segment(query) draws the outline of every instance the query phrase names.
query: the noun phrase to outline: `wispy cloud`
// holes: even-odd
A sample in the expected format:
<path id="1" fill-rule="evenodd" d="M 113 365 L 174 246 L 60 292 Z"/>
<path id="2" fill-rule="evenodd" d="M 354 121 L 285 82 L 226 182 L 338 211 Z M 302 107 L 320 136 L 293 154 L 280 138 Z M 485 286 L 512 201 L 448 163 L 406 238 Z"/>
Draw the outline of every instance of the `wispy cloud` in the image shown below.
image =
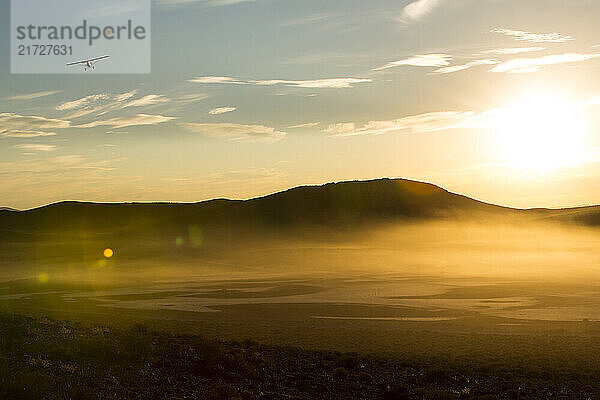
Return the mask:
<path id="1" fill-rule="evenodd" d="M 113 97 L 106 93 L 94 94 L 86 96 L 82 98 L 66 102 L 59 105 L 55 108 L 58 111 L 69 111 L 70 113 L 64 117 L 70 120 L 80 118 L 87 115 L 110 111 L 110 110 L 118 108 L 118 104 L 120 108 L 121 103 L 135 94 L 135 90 L 131 92 L 125 93 Z"/>
<path id="2" fill-rule="evenodd" d="M 197 77 L 188 81 L 193 83 L 214 84 L 228 83 L 233 84 L 248 84 L 248 82 L 242 81 L 231 77 L 215 76 L 206 76 L 202 77 Z"/>
<path id="3" fill-rule="evenodd" d="M 287 129 L 298 129 L 312 127 L 319 125 L 319 122 L 311 122 L 307 123 L 299 124 L 287 127 Z"/>
<path id="4" fill-rule="evenodd" d="M 26 116 L 13 113 L 0 113 L 0 126 L 4 129 L 12 130 L 13 129 L 36 130 L 41 129 L 53 129 L 68 128 L 70 125 L 70 121 L 58 119 L 51 119 L 39 116 Z"/>
<path id="5" fill-rule="evenodd" d="M 117 117 L 105 120 L 99 120 L 80 125 L 75 125 L 76 128 L 92 128 L 100 126 L 108 126 L 117 129 L 126 127 L 137 126 L 156 125 L 173 120 L 176 117 L 171 117 L 159 115 L 138 114 L 134 115 Z"/>
<path id="6" fill-rule="evenodd" d="M 182 123 L 181 126 L 191 132 L 200 134 L 207 137 L 216 138 L 235 141 L 240 140 L 260 140 L 275 141 L 284 137 L 286 133 L 267 126 L 259 125 L 249 125 L 229 123 Z"/>
<path id="7" fill-rule="evenodd" d="M 570 36 L 559 33 L 533 33 L 525 31 L 498 28 L 491 31 L 494 33 L 503 34 L 515 38 L 514 40 L 540 43 L 545 42 L 549 42 L 560 43 L 570 41 L 574 39 Z"/>
<path id="8" fill-rule="evenodd" d="M 208 112 L 211 115 L 218 115 L 235 111 L 238 108 L 234 107 L 220 107 L 212 109 Z"/>
<path id="9" fill-rule="evenodd" d="M 7 138 L 27 138 L 43 136 L 52 136 L 57 134 L 52 131 L 45 131 L 48 129 L 63 129 L 71 126 L 71 122 L 67 120 L 45 118 L 40 116 L 26 116 L 13 113 L 0 113 L 0 137 Z"/>
<path id="10" fill-rule="evenodd" d="M 57 134 L 54 132 L 38 131 L 24 130 L 20 130 L 15 129 L 11 130 L 0 130 L 0 137 L 21 138 L 43 137 L 44 136 L 53 136 Z"/>
<path id="11" fill-rule="evenodd" d="M 404 7 L 402 15 L 405 18 L 411 20 L 417 20 L 421 19 L 431 12 L 434 8 L 440 4 L 440 0 L 418 0 L 410 3 Z"/>
<path id="12" fill-rule="evenodd" d="M 349 78 L 332 78 L 330 79 L 304 80 L 275 80 L 255 81 L 254 83 L 261 85 L 273 85 L 282 84 L 288 86 L 306 88 L 349 88 L 354 87 L 351 85 L 358 83 L 371 82 L 371 79 Z"/>
<path id="13" fill-rule="evenodd" d="M 375 135 L 394 132 L 407 133 L 422 133 L 461 128 L 472 127 L 477 119 L 477 114 L 474 112 L 462 112 L 449 111 L 445 112 L 435 112 L 409 116 L 393 120 L 379 121 L 370 121 L 363 125 L 359 126 L 352 122 L 337 123 L 328 126 L 323 132 L 335 136 L 370 135 Z"/>
<path id="14" fill-rule="evenodd" d="M 383 66 L 373 69 L 373 71 L 378 71 L 400 66 L 432 67 L 444 67 L 449 65 L 451 60 L 452 60 L 452 56 L 445 54 L 427 54 L 423 55 L 415 55 L 415 56 L 388 63 Z"/>
<path id="15" fill-rule="evenodd" d="M 482 60 L 477 60 L 466 63 L 461 65 L 457 65 L 440 68 L 434 71 L 434 73 L 445 74 L 457 72 L 469 69 L 475 66 L 484 65 L 490 65 L 499 64 L 500 61 L 488 59 L 484 59 Z"/>
<path id="16" fill-rule="evenodd" d="M 109 94 L 93 94 L 82 98 L 71 101 L 65 102 L 57 106 L 55 110 L 62 111 L 66 111 L 78 109 L 87 108 L 100 101 L 105 100 L 109 98 Z"/>
<path id="17" fill-rule="evenodd" d="M 134 97 L 138 94 L 136 89 L 131 91 L 114 95 L 103 93 L 89 95 L 85 97 L 63 103 L 57 106 L 55 110 L 62 111 L 71 111 L 65 118 L 70 120 L 80 118 L 92 114 L 97 116 L 106 114 L 110 112 L 120 110 L 131 107 L 148 107 L 170 102 L 171 100 L 163 95 L 157 94 L 149 94 L 136 99 Z"/>
<path id="18" fill-rule="evenodd" d="M 49 96 L 60 93 L 62 91 L 40 91 L 42 92 L 38 92 L 20 95 L 9 97 L 6 99 L 11 100 L 30 100 L 39 98 Z"/>
<path id="19" fill-rule="evenodd" d="M 468 129 L 485 130 L 494 129 L 505 124 L 507 113 L 511 113 L 511 106 L 493 108 L 481 111 L 439 111 L 407 116 L 397 119 L 378 121 L 369 121 L 361 125 L 353 122 L 344 122 L 331 124 L 321 132 L 334 136 L 376 135 L 389 133 L 412 134 L 435 132 L 456 129 Z M 576 103 L 579 107 L 590 107 L 600 105 L 600 96 Z"/>
<path id="20" fill-rule="evenodd" d="M 509 55 L 520 54 L 529 52 L 533 52 L 545 50 L 545 47 L 521 47 L 519 48 L 504 48 L 482 51 L 481 54 L 488 54 Z"/>
<path id="21" fill-rule="evenodd" d="M 123 102 L 133 97 L 137 94 L 137 90 L 131 90 L 133 91 L 126 92 L 115 96 L 114 99 L 118 102 Z"/>
<path id="22" fill-rule="evenodd" d="M 138 99 L 133 100 L 124 104 L 122 108 L 134 107 L 138 107 L 149 106 L 168 102 L 171 100 L 163 95 L 150 94 Z"/>
<path id="23" fill-rule="evenodd" d="M 336 78 L 309 80 L 281 80 L 277 79 L 269 80 L 241 80 L 229 77 L 211 76 L 192 78 L 189 82 L 195 83 L 212 84 L 230 84 L 253 85 L 262 85 L 266 86 L 279 85 L 283 85 L 291 87 L 310 88 L 316 89 L 323 88 L 352 88 L 354 84 L 360 83 L 371 82 L 371 79 L 353 78 Z"/>
<path id="24" fill-rule="evenodd" d="M 536 58 L 521 58 L 509 60 L 502 63 L 493 68 L 490 72 L 522 73 L 526 73 L 537 72 L 541 67 L 546 66 L 559 64 L 580 62 L 589 60 L 600 57 L 600 53 L 591 54 L 567 53 L 565 54 L 552 55 Z"/>
<path id="25" fill-rule="evenodd" d="M 14 147 L 24 150 L 39 152 L 39 151 L 46 152 L 57 150 L 55 145 L 43 144 L 19 144 Z"/>

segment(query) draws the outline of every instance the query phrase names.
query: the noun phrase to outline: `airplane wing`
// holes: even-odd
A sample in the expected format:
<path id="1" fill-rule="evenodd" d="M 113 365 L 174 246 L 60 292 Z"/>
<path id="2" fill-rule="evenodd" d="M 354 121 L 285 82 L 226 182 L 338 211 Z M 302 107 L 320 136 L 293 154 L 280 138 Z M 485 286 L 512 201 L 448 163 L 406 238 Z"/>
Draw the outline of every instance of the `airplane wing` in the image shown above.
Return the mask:
<path id="1" fill-rule="evenodd" d="M 65 65 L 69 66 L 82 64 L 93 63 L 97 62 L 104 59 L 109 58 L 108 54 L 104 56 L 98 57 L 90 59 L 74 62 L 68 63 Z"/>
<path id="2" fill-rule="evenodd" d="M 97 62 L 104 59 L 109 58 L 109 56 L 107 55 L 99 57 L 97 57 L 92 59 L 86 60 L 89 62 Z"/>
<path id="3" fill-rule="evenodd" d="M 81 64 L 85 64 L 89 61 L 85 60 L 83 61 L 73 62 L 65 64 L 68 66 Z"/>

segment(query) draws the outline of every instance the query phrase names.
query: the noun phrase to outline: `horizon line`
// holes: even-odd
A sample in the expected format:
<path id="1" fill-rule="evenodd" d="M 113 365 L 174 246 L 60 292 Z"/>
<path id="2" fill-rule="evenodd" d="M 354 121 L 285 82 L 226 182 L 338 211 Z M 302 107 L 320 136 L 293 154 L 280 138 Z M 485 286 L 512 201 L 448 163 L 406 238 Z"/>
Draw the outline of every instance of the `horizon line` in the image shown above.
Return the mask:
<path id="1" fill-rule="evenodd" d="M 393 181 L 399 181 L 399 180 L 425 184 L 434 186 L 451 194 L 465 197 L 474 201 L 486 204 L 514 210 L 557 210 L 580 209 L 600 206 L 600 204 L 592 204 L 558 207 L 514 207 L 482 200 L 472 196 L 461 193 L 454 192 L 440 185 L 424 180 L 396 177 L 378 177 L 380 178 L 360 179 L 352 179 L 335 181 L 331 181 L 315 184 L 302 184 L 260 195 L 244 198 L 237 198 L 217 197 L 194 201 L 176 201 L 154 200 L 118 201 L 104 201 L 78 200 L 68 199 L 51 202 L 37 206 L 21 209 L 8 206 L 0 206 L 0 211 L 17 212 L 25 212 L 43 208 L 59 204 L 66 203 L 96 204 L 101 205 L 136 204 L 167 204 L 194 205 L 214 201 L 238 201 L 242 202 L 260 199 L 272 196 L 301 188 L 316 188 L 334 184 L 351 183 L 363 183 L 388 180 Z"/>

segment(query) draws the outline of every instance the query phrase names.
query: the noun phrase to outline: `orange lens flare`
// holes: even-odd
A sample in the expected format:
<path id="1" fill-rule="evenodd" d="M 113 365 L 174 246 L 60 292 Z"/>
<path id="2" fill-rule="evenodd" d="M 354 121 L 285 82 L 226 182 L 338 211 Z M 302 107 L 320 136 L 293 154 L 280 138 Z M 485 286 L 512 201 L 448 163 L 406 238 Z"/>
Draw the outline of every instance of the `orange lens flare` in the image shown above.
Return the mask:
<path id="1" fill-rule="evenodd" d="M 114 255 L 114 251 L 110 248 L 105 248 L 103 252 L 103 256 L 108 259 L 109 258 L 110 258 Z"/>

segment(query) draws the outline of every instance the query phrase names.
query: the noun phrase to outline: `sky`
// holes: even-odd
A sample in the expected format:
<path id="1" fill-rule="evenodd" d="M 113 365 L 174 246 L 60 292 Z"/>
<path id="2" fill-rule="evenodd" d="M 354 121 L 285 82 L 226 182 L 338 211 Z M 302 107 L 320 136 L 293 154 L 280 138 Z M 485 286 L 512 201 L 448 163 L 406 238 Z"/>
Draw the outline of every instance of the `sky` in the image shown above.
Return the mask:
<path id="1" fill-rule="evenodd" d="M 220 197 L 246 199 L 301 185 L 385 177 L 400 177 L 431 182 L 453 191 L 493 203 L 517 207 L 565 207 L 600 203 L 600 38 L 597 27 L 600 3 L 592 0 L 252 0 L 152 0 L 151 74 L 102 74 L 102 64 L 87 74 L 11 74 L 10 57 L 0 57 L 0 206 L 25 209 L 65 200 L 113 202 L 128 201 L 198 201 Z M 0 54 L 10 54 L 10 1 L 0 0 Z"/>

